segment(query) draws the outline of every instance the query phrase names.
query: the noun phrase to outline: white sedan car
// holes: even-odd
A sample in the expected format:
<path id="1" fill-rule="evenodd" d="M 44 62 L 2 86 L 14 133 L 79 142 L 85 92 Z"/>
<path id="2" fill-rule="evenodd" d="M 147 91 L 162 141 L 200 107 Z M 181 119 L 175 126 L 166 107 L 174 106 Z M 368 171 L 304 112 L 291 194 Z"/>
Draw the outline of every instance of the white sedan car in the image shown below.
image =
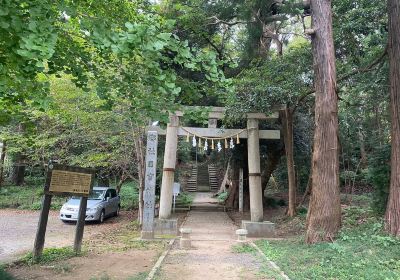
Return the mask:
<path id="1" fill-rule="evenodd" d="M 113 216 L 118 216 L 120 209 L 120 197 L 117 193 L 115 189 L 110 188 L 106 187 L 94 187 L 88 198 L 87 203 L 86 216 L 85 221 L 97 221 L 102 223 L 106 217 Z M 80 198 L 78 197 L 72 197 L 61 208 L 59 216 L 61 220 L 65 222 L 70 221 L 77 221 L 78 217 Z"/>

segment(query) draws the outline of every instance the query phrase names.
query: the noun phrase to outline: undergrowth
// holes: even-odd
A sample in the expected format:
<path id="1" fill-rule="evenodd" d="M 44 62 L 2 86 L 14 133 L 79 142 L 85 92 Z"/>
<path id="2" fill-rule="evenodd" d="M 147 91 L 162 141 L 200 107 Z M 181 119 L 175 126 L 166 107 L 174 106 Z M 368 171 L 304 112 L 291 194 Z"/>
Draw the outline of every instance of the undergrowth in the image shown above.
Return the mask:
<path id="1" fill-rule="evenodd" d="M 292 279 L 325 279 L 346 280 L 350 279 L 365 280 L 374 280 L 378 279 L 395 280 L 400 279 L 400 239 L 387 235 L 383 230 L 383 223 L 382 218 L 376 216 L 371 208 L 349 207 L 343 210 L 343 226 L 335 242 L 310 245 L 304 243 L 304 236 L 282 241 L 271 241 L 261 240 L 256 243 L 270 259 L 276 262 L 287 275 Z"/>
<path id="2" fill-rule="evenodd" d="M 39 263 L 40 264 L 46 264 L 62 260 L 65 260 L 76 256 L 80 256 L 84 254 L 85 253 L 77 254 L 75 253 L 72 247 L 64 247 L 60 248 L 45 248 L 40 258 L 38 260 L 34 260 L 32 252 L 27 253 L 27 254 L 20 259 L 19 259 L 17 263 L 19 264 L 26 265 L 31 265 Z"/>
<path id="3" fill-rule="evenodd" d="M 14 280 L 15 278 L 13 277 L 5 271 L 3 266 L 1 264 L 0 267 L 0 279 L 3 280 Z"/>

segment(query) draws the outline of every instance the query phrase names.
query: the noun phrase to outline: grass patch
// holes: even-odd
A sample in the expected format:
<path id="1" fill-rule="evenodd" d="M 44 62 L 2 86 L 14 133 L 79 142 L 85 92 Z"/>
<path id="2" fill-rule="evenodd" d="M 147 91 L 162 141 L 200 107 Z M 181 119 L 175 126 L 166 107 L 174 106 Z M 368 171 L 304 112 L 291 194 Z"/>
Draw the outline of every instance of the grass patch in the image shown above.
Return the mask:
<path id="1" fill-rule="evenodd" d="M 136 220 L 132 222 L 114 230 L 112 234 L 108 233 L 101 233 L 99 237 L 94 240 L 85 240 L 84 243 L 85 248 L 89 251 L 98 253 L 109 252 L 121 252 L 133 249 L 142 250 L 162 250 L 168 244 L 168 240 L 158 241 L 146 241 L 139 239 L 140 235 L 139 225 Z"/>
<path id="2" fill-rule="evenodd" d="M 145 280 L 147 277 L 149 273 L 150 272 L 140 272 L 135 275 L 128 278 L 126 279 L 129 280 Z"/>
<path id="3" fill-rule="evenodd" d="M 0 265 L 0 279 L 3 280 L 15 280 L 15 278 L 10 275 L 10 274 L 5 271 L 3 266 Z"/>
<path id="4" fill-rule="evenodd" d="M 232 246 L 232 251 L 235 253 L 249 253 L 254 254 L 256 253 L 256 249 L 250 245 L 246 243 L 242 243 L 244 244 L 236 244 Z"/>
<path id="5" fill-rule="evenodd" d="M 11 208 L 31 210 L 39 210 L 41 207 L 41 203 L 42 197 L 44 193 L 44 189 L 43 184 L 32 185 L 38 181 L 33 181 L 32 183 L 28 183 L 23 186 L 10 186 L 10 185 L 2 187 L 0 191 L 0 208 Z M 51 209 L 56 210 L 61 209 L 62 204 L 66 202 L 66 197 L 54 196 L 51 205 Z"/>
<path id="6" fill-rule="evenodd" d="M 106 273 L 103 273 L 102 275 L 98 277 L 94 276 L 91 277 L 90 280 L 109 280 L 113 279 Z"/>
<path id="7" fill-rule="evenodd" d="M 388 235 L 383 232 L 383 223 L 381 218 L 374 216 L 372 210 L 368 208 L 350 207 L 344 210 L 343 218 L 343 227 L 337 239 L 334 243 L 324 243 L 312 245 L 308 245 L 304 243 L 304 236 L 283 241 L 269 241 L 263 240 L 257 241 L 257 244 L 266 255 L 280 266 L 283 271 L 292 279 L 302 280 L 303 279 L 331 279 L 339 280 L 356 279 L 371 280 L 382 279 L 391 280 L 400 279 L 400 239 L 395 238 Z"/>
<path id="8" fill-rule="evenodd" d="M 46 248 L 44 249 L 41 257 L 36 261 L 33 257 L 32 251 L 28 253 L 20 259 L 17 263 L 19 264 L 26 265 L 32 265 L 37 263 L 42 264 L 48 264 L 56 261 L 65 260 L 79 255 L 80 256 L 84 254 L 80 253 L 82 254 L 76 254 L 73 249 L 72 247 L 64 247 L 60 248 Z"/>
<path id="9" fill-rule="evenodd" d="M 190 207 L 192 205 L 194 198 L 194 196 L 193 195 L 186 192 L 183 192 L 179 194 L 176 199 L 176 205 L 179 205 L 181 207 Z"/>

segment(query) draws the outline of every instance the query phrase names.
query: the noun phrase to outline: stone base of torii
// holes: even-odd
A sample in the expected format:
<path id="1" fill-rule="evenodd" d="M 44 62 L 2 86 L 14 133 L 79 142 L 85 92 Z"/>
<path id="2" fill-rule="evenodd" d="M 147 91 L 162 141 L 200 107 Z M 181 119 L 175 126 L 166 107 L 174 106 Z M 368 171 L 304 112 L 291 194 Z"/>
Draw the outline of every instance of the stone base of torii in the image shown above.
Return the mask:
<path id="1" fill-rule="evenodd" d="M 240 138 L 247 139 L 248 151 L 249 186 L 250 198 L 250 207 L 251 221 L 242 221 L 242 228 L 247 229 L 249 237 L 269 237 L 274 235 L 275 227 L 273 223 L 267 221 L 263 221 L 263 196 L 261 182 L 259 139 L 280 139 L 280 130 L 259 130 L 259 120 L 277 119 L 279 113 L 275 112 L 270 115 L 266 115 L 262 113 L 251 113 L 247 114 L 247 130 L 217 128 L 217 120 L 223 118 L 225 108 L 221 107 L 212 107 L 209 116 L 209 124 L 208 128 L 179 128 L 179 117 L 183 116 L 183 112 L 178 112 L 170 115 L 169 121 L 166 132 L 158 127 L 151 127 L 149 129 L 158 131 L 159 135 L 166 135 L 165 151 L 160 200 L 159 219 L 155 221 L 155 232 L 163 234 L 177 234 L 177 221 L 171 217 L 174 177 L 176 162 L 178 136 L 186 136 L 188 131 L 192 131 L 207 138 L 223 137 L 229 135 L 238 134 Z"/>

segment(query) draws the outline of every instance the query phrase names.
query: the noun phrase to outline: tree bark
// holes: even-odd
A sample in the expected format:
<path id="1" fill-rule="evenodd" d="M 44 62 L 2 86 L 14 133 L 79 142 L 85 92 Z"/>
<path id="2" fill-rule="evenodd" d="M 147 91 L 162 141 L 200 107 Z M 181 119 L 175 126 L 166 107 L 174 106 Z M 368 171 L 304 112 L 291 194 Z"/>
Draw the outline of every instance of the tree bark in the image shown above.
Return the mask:
<path id="1" fill-rule="evenodd" d="M 368 158 L 365 146 L 365 142 L 363 133 L 360 130 L 358 133 L 360 144 L 360 158 L 361 166 L 363 169 L 367 168 L 368 164 Z"/>
<path id="2" fill-rule="evenodd" d="M 143 219 L 143 193 L 145 182 L 145 158 L 143 142 L 143 137 L 144 133 L 141 129 L 140 127 L 135 127 L 131 122 L 132 131 L 134 142 L 135 151 L 137 168 L 138 168 L 138 181 L 139 185 L 138 189 L 139 193 L 139 207 L 138 220 L 140 225 L 142 225 Z"/>
<path id="3" fill-rule="evenodd" d="M 0 160 L 0 190 L 2 186 L 3 185 L 4 169 L 5 160 L 6 146 L 6 142 L 2 142 L 3 145 L 2 146 Z"/>
<path id="4" fill-rule="evenodd" d="M 24 158 L 21 154 L 17 154 L 16 156 L 12 167 L 10 179 L 13 185 L 18 186 L 20 186 L 24 184 L 25 170 L 26 166 L 25 165 Z"/>
<path id="5" fill-rule="evenodd" d="M 312 20 L 312 28 L 314 32 L 312 40 L 312 45 L 314 61 L 315 89 L 315 121 L 314 144 L 312 163 L 312 193 L 307 218 L 307 230 L 305 239 L 307 243 L 314 243 L 322 241 L 331 241 L 335 236 L 340 228 L 341 222 L 341 211 L 339 185 L 338 124 L 338 113 L 336 87 L 336 74 L 332 27 L 332 13 L 330 0 L 311 0 Z"/>
<path id="6" fill-rule="evenodd" d="M 226 200 L 225 205 L 228 208 L 234 208 L 234 204 L 236 196 L 237 196 L 239 181 L 239 167 L 237 164 L 233 163 L 232 166 L 232 185 L 229 190 L 229 194 Z"/>
<path id="7" fill-rule="evenodd" d="M 294 163 L 293 140 L 293 115 L 290 109 L 286 108 L 282 113 L 283 137 L 284 137 L 286 160 L 287 164 L 288 180 L 288 203 L 287 216 L 291 217 L 295 216 L 296 212 L 296 183 Z"/>
<path id="8" fill-rule="evenodd" d="M 388 232 L 396 236 L 400 236 L 400 2 L 397 0 L 388 0 L 387 4 L 389 23 L 389 48 L 388 48 L 390 71 L 390 100 L 391 122 L 391 170 L 390 189 L 388 202 L 385 217 L 385 227 Z"/>

